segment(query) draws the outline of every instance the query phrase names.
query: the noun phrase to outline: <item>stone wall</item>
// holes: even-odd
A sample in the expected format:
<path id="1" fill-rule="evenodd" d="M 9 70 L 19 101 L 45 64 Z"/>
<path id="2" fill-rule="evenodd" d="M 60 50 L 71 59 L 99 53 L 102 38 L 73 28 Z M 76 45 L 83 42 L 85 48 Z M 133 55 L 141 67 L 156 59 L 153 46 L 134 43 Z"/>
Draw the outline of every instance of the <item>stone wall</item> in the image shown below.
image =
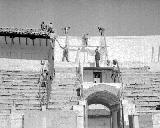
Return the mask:
<path id="1" fill-rule="evenodd" d="M 57 128 L 55 127 L 60 128 L 76 128 L 77 126 L 77 114 L 75 112 L 71 111 L 67 111 L 51 110 L 53 111 L 37 112 L 29 112 L 25 113 L 24 120 L 24 128 Z"/>
<path id="2" fill-rule="evenodd" d="M 2 35 L 0 38 L 0 58 L 4 58 L 19 59 L 37 60 L 48 59 L 48 54 L 49 42 L 49 38 L 48 40 L 44 39 L 34 39 L 34 44 L 33 42 L 30 38 L 25 38 L 21 37 L 20 40 L 20 44 L 19 42 L 19 38 L 17 37 L 14 38 L 14 43 L 12 42 L 12 38 L 8 37 L 6 37 L 7 44 L 6 44 L 4 35 L 3 37 Z M 27 39 L 27 41 L 25 40 Z"/>

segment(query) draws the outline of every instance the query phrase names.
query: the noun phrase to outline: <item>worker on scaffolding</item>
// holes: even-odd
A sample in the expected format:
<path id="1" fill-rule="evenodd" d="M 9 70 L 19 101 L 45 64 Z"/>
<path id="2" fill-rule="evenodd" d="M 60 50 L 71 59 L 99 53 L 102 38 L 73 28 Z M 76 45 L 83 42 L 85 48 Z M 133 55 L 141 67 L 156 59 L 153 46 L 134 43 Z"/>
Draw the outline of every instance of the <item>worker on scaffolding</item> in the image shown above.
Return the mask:
<path id="1" fill-rule="evenodd" d="M 68 45 L 67 47 L 66 43 L 64 47 L 60 46 L 63 50 L 63 55 L 62 60 L 64 63 L 65 58 L 67 62 L 69 62 L 68 55 L 69 50 L 68 49 Z"/>
<path id="2" fill-rule="evenodd" d="M 118 82 L 118 80 L 120 76 L 119 77 L 120 69 L 118 63 L 118 62 L 115 58 L 113 61 L 113 71 L 111 77 L 114 83 L 117 82 Z"/>
<path id="3" fill-rule="evenodd" d="M 69 55 L 69 51 L 68 44 L 69 46 L 68 37 L 68 32 L 70 28 L 71 27 L 65 27 L 61 29 L 64 30 L 64 34 L 66 35 L 65 45 L 63 48 L 59 43 L 59 46 L 63 49 L 63 53 L 62 62 L 64 62 L 65 58 L 67 62 L 69 62 L 68 53 Z"/>
<path id="4" fill-rule="evenodd" d="M 84 34 L 82 38 L 82 45 L 85 47 L 89 46 L 88 45 L 88 35 L 90 34 Z"/>
<path id="5" fill-rule="evenodd" d="M 98 46 L 95 51 L 95 57 L 96 67 L 99 67 L 100 54 L 98 50 Z"/>
<path id="6" fill-rule="evenodd" d="M 40 101 L 41 105 L 43 105 L 47 104 L 47 95 L 48 81 L 49 77 L 48 68 L 48 62 L 46 62 L 43 60 L 41 61 L 42 69 L 40 79 L 39 83 L 40 81 L 40 88 L 39 93 L 41 100 Z"/>
<path id="7" fill-rule="evenodd" d="M 44 31 L 46 30 L 46 27 L 44 21 L 42 21 L 41 26 L 41 30 Z"/>
<path id="8" fill-rule="evenodd" d="M 46 62 L 41 62 L 42 66 L 43 64 L 41 75 L 41 81 L 40 79 L 41 83 L 41 87 L 46 87 L 47 86 L 48 74 L 49 76 L 48 71 L 48 63 Z"/>

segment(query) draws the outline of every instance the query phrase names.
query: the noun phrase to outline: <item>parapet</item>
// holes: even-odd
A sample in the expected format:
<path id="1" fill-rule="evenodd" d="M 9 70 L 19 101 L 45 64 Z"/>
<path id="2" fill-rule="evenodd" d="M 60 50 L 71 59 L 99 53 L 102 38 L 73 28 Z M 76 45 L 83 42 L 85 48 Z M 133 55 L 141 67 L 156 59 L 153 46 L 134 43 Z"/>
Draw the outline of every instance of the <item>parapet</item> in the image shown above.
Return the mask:
<path id="1" fill-rule="evenodd" d="M 27 29 L 19 28 L 0 28 L 0 36 L 4 36 L 19 37 L 27 37 L 35 39 L 36 38 L 45 38 L 49 39 L 50 38 L 49 36 L 49 32 L 45 31 L 40 30 L 42 29 L 37 29 L 25 28 Z"/>

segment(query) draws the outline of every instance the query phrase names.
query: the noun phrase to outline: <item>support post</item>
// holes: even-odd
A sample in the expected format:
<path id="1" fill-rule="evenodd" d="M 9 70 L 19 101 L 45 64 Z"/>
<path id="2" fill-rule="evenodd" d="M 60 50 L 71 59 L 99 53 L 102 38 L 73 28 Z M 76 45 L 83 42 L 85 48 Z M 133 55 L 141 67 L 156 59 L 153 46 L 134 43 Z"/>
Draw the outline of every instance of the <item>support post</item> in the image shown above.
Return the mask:
<path id="1" fill-rule="evenodd" d="M 139 115 L 138 114 L 134 114 L 136 115 L 133 115 L 134 124 L 134 128 L 139 128 L 139 118 L 138 120 Z"/>
<path id="2" fill-rule="evenodd" d="M 153 57 L 154 59 L 154 47 L 152 47 L 152 51 L 151 62 L 155 61 L 154 60 Z"/>
<path id="3" fill-rule="evenodd" d="M 158 63 L 160 60 L 160 47 L 159 45 L 158 56 Z"/>
<path id="4" fill-rule="evenodd" d="M 117 111 L 112 111 L 112 128 L 118 128 L 117 117 Z"/>
<path id="5" fill-rule="evenodd" d="M 87 122 L 89 121 L 87 121 L 88 119 L 88 118 L 86 114 L 87 114 L 86 110 L 87 111 L 86 105 L 87 105 L 85 100 L 83 101 L 79 101 L 79 105 L 77 105 L 73 106 L 73 110 L 77 113 L 77 128 L 87 128 L 88 126 Z"/>

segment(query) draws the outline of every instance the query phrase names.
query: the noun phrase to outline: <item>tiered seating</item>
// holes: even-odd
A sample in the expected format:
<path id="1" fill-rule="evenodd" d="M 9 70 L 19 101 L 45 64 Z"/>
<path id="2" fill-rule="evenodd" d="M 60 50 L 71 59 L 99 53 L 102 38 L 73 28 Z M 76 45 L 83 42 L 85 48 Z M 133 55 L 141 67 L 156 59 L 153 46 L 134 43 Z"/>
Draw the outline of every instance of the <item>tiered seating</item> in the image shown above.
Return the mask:
<path id="1" fill-rule="evenodd" d="M 160 86 L 160 73 L 156 72 L 150 72 L 145 70 L 133 69 L 123 70 L 122 68 L 122 74 L 123 84 L 125 85 L 124 90 L 124 94 L 125 98 L 126 98 L 132 101 L 136 104 L 136 109 L 139 111 L 150 110 L 154 110 L 156 109 L 156 105 L 159 105 L 160 99 L 159 95 L 160 89 L 159 84 Z"/>
<path id="2" fill-rule="evenodd" d="M 0 70 L 0 113 L 7 112 L 9 112 L 13 107 L 14 106 L 16 110 L 25 110 L 27 109 L 38 110 L 40 109 L 39 94 L 39 84 L 38 82 L 40 73 L 39 72 L 23 71 L 14 71 Z"/>
<path id="3" fill-rule="evenodd" d="M 77 72 L 78 68 L 76 67 L 72 67 L 65 65 L 65 62 L 63 67 L 63 65 L 59 66 L 61 67 L 56 67 L 55 70 L 55 77 L 52 83 L 51 99 L 50 97 L 50 99 L 48 108 L 51 109 L 71 109 L 72 106 L 78 104 L 78 98 L 76 90 L 79 86 L 80 88 L 80 82 L 79 77 Z"/>

